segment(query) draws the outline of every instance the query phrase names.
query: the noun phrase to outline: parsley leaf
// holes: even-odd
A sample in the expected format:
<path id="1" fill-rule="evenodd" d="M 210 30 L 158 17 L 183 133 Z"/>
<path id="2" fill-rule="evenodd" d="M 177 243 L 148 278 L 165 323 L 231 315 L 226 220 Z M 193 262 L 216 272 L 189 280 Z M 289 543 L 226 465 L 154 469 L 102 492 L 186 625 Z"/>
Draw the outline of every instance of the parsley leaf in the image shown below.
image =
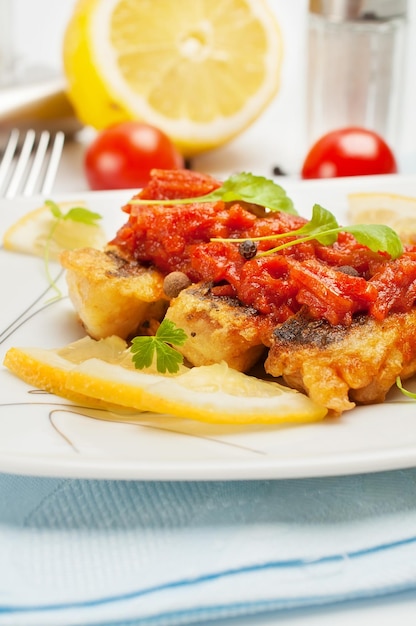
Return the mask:
<path id="1" fill-rule="evenodd" d="M 175 345 L 180 346 L 186 341 L 187 337 L 186 333 L 175 325 L 171 320 L 164 319 L 161 323 L 155 335 L 153 336 L 138 336 L 133 339 L 130 349 L 133 355 L 133 361 L 136 369 L 143 369 L 151 366 L 156 354 L 156 363 L 157 371 L 163 374 L 167 371 L 170 373 L 175 373 L 179 370 L 179 366 L 183 361 L 183 356 L 176 349 L 171 346 Z"/>
<path id="2" fill-rule="evenodd" d="M 149 205 L 153 204 L 162 205 L 167 205 L 188 204 L 194 202 L 206 202 L 222 200 L 225 202 L 242 201 L 259 205 L 274 211 L 281 211 L 293 214 L 297 214 L 292 201 L 286 194 L 284 189 L 273 181 L 261 176 L 243 172 L 230 177 L 217 189 L 205 195 L 201 196 L 183 199 L 155 200 L 134 199 L 130 201 L 130 204 L 139 204 Z"/>

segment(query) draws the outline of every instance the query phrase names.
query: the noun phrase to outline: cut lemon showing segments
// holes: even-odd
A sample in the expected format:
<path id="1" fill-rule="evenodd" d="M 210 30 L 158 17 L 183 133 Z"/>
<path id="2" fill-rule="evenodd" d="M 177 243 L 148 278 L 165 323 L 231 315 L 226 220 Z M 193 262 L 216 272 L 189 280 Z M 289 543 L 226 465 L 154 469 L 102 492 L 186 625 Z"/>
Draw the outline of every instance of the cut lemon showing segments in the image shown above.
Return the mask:
<path id="1" fill-rule="evenodd" d="M 106 238 L 103 228 L 98 224 L 89 224 L 62 219 L 55 227 L 56 219 L 53 215 L 47 204 L 27 213 L 10 226 L 3 236 L 3 246 L 7 250 L 44 257 L 47 247 L 49 259 L 57 259 L 62 250 L 78 248 L 87 246 L 101 249 L 106 242 Z M 84 202 L 62 202 L 58 204 L 63 214 L 73 207 L 85 207 Z"/>
<path id="2" fill-rule="evenodd" d="M 127 407 L 158 413 L 167 413 L 178 417 L 213 423 L 240 424 L 274 424 L 294 422 L 308 422 L 320 420 L 326 415 L 327 411 L 302 394 L 272 382 L 264 381 L 229 368 L 225 363 L 195 367 L 175 376 L 152 375 L 126 369 L 119 365 L 112 364 L 91 358 L 68 372 L 66 383 L 67 387 L 77 393 L 81 390 L 107 401 L 112 400 Z"/>
<path id="3" fill-rule="evenodd" d="M 11 371 L 27 383 L 88 407 L 108 409 L 116 421 L 118 413 L 125 417 L 126 410 L 144 411 L 154 413 L 167 413 L 178 417 L 213 423 L 234 424 L 278 424 L 311 422 L 323 419 L 328 411 L 302 394 L 278 384 L 253 377 L 229 368 L 225 363 L 198 367 L 190 369 L 183 367 L 177 375 L 160 375 L 152 371 L 146 372 L 134 369 L 130 353 L 123 340 L 114 337 L 97 341 L 87 338 L 60 349 L 22 348 L 11 348 L 6 354 L 4 364 Z"/>
<path id="4" fill-rule="evenodd" d="M 219 146 L 243 131 L 260 115 L 278 91 L 282 58 L 282 36 L 274 14 L 266 0 L 182 0 L 178 3 L 167 0 L 78 0 L 65 32 L 63 48 L 64 69 L 67 80 L 69 98 L 80 120 L 98 130 L 128 119 L 138 119 L 160 128 L 172 139 L 186 156 Z"/>
<path id="5" fill-rule="evenodd" d="M 412 197 L 393 193 L 376 192 L 360 192 L 348 194 L 348 212 L 349 220 L 355 224 L 361 223 L 374 224 L 385 224 L 395 230 L 404 243 L 416 244 L 416 197 Z"/>

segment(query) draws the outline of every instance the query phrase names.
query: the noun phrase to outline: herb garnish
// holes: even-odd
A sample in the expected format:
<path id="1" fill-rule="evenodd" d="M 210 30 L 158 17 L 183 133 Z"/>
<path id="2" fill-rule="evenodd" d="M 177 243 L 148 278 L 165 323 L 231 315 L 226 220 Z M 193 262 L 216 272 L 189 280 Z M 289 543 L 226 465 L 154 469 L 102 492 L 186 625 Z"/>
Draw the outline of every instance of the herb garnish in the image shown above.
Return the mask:
<path id="1" fill-rule="evenodd" d="M 293 231 L 277 234 L 250 238 L 251 241 L 272 241 L 290 237 L 296 238 L 266 251 L 258 253 L 257 257 L 265 256 L 306 241 L 315 240 L 324 245 L 330 245 L 335 242 L 339 232 L 350 232 L 358 242 L 366 246 L 375 252 L 387 252 L 392 259 L 398 258 L 403 252 L 403 245 L 397 233 L 389 226 L 378 224 L 362 224 L 346 226 L 340 226 L 332 213 L 316 203 L 313 207 L 312 219 L 299 228 Z M 212 241 L 243 242 L 248 238 L 216 238 Z"/>
<path id="2" fill-rule="evenodd" d="M 75 222 L 93 225 L 95 225 L 98 220 L 102 219 L 101 215 L 81 206 L 72 207 L 65 213 L 63 213 L 57 203 L 51 200 L 46 200 L 45 204 L 49 207 L 51 212 L 56 219 L 53 228 L 50 230 L 54 230 L 60 221 L 65 220 L 71 220 Z"/>
<path id="3" fill-rule="evenodd" d="M 393 229 L 385 225 L 379 224 L 364 224 L 345 226 L 340 227 L 334 215 L 318 204 L 314 204 L 311 220 L 297 230 L 274 235 L 250 238 L 253 242 L 265 240 L 277 240 L 292 236 L 297 238 L 268 250 L 257 254 L 257 256 L 265 256 L 300 243 L 315 239 L 323 245 L 330 245 L 335 242 L 339 232 L 344 231 L 352 233 L 358 242 L 366 246 L 375 252 L 387 252 L 393 260 L 403 254 L 403 247 L 399 237 Z M 173 205 L 222 200 L 226 202 L 237 201 L 243 201 L 259 205 L 273 211 L 281 211 L 292 214 L 297 214 L 292 201 L 281 186 L 264 177 L 243 172 L 231 176 L 217 189 L 203 196 L 183 199 L 156 200 L 136 199 L 131 200 L 129 204 L 142 205 Z M 214 241 L 229 241 L 237 243 L 245 241 L 249 238 L 238 239 L 215 238 Z"/>
<path id="4" fill-rule="evenodd" d="M 51 200 L 46 200 L 44 205 L 48 206 L 54 218 L 55 218 L 46 239 L 44 254 L 45 271 L 50 285 L 57 292 L 58 298 L 62 295 L 54 280 L 51 276 L 49 269 L 50 253 L 51 244 L 57 228 L 62 221 L 67 220 L 71 220 L 74 222 L 90 225 L 96 225 L 96 222 L 102 218 L 100 214 L 90 211 L 84 207 L 76 206 L 71 208 L 65 213 L 62 212 L 58 204 Z"/>
<path id="5" fill-rule="evenodd" d="M 175 373 L 179 370 L 179 366 L 183 361 L 183 355 L 178 352 L 172 345 L 182 346 L 187 338 L 186 333 L 175 325 L 171 320 L 165 318 L 161 323 L 155 335 L 153 336 L 138 336 L 133 339 L 130 349 L 133 354 L 133 361 L 136 369 L 143 369 L 152 365 L 156 353 L 156 370 L 163 374 L 167 371 L 170 373 Z"/>
<path id="6" fill-rule="evenodd" d="M 274 211 L 281 211 L 293 214 L 297 214 L 292 201 L 286 194 L 284 189 L 273 181 L 264 177 L 242 172 L 229 177 L 220 187 L 205 195 L 201 196 L 183 199 L 156 200 L 136 199 L 130 200 L 130 204 L 141 205 L 171 205 L 188 204 L 192 202 L 212 202 L 220 200 L 225 202 L 240 201 L 256 204 Z"/>

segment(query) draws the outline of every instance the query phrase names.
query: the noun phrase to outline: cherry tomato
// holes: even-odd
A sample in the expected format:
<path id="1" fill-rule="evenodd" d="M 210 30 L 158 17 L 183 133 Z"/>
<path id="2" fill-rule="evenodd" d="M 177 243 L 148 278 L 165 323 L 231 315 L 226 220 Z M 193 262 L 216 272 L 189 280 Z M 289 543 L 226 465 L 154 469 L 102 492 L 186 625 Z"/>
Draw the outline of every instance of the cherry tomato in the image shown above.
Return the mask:
<path id="1" fill-rule="evenodd" d="M 151 125 L 134 121 L 127 121 L 115 125 L 100 132 L 86 149 L 84 161 L 85 172 L 90 188 L 94 190 L 133 188 L 140 188 L 145 186 L 149 180 L 150 172 L 153 168 L 160 169 L 179 169 L 185 167 L 183 158 L 166 134 Z"/>
<path id="2" fill-rule="evenodd" d="M 392 174 L 397 172 L 396 160 L 389 146 L 377 133 L 363 128 L 355 127 L 349 127 L 332 131 L 321 137 L 312 147 L 307 155 L 302 168 L 301 175 L 304 179 L 317 178 L 325 178 L 349 176 Z"/>

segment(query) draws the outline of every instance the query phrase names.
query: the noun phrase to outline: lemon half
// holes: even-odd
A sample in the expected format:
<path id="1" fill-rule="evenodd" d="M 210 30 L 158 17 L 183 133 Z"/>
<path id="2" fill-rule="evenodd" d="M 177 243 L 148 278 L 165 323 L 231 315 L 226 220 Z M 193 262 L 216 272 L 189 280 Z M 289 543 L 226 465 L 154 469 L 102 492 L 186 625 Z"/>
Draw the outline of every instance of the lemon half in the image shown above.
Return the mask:
<path id="1" fill-rule="evenodd" d="M 265 0 L 182 0 L 176 3 L 169 0 L 78 0 L 65 32 L 63 48 L 64 68 L 68 85 L 68 95 L 79 117 L 85 124 L 101 129 L 127 119 L 139 119 L 160 128 L 175 142 L 186 156 L 221 145 L 244 130 L 259 116 L 278 91 L 282 58 L 282 36 L 274 14 Z"/>

